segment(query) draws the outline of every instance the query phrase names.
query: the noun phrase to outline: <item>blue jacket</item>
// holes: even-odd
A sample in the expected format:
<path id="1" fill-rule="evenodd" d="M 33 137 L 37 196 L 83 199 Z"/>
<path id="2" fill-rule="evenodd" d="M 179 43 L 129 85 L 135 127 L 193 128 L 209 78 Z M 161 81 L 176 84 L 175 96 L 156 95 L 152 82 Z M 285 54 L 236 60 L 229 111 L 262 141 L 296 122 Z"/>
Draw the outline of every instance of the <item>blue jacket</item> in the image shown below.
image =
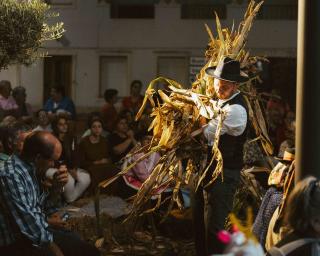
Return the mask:
<path id="1" fill-rule="evenodd" d="M 75 118 L 76 114 L 75 107 L 73 101 L 69 98 L 65 96 L 60 102 L 58 102 L 56 107 L 54 107 L 54 101 L 50 97 L 47 101 L 44 106 L 44 110 L 47 112 L 50 112 L 55 113 L 59 110 L 63 110 L 69 112 L 71 115 L 73 120 Z"/>

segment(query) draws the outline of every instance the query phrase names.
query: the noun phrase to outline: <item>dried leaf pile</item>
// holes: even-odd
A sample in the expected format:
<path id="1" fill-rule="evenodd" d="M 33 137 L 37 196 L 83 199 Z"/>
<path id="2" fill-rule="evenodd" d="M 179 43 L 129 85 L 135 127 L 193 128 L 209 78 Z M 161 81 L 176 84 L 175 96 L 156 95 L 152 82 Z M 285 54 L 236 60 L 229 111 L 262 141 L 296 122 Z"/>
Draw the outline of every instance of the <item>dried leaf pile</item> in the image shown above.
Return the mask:
<path id="1" fill-rule="evenodd" d="M 149 177 L 143 184 L 134 199 L 130 218 L 153 210 L 162 204 L 160 193 L 156 207 L 152 209 L 144 209 L 149 201 L 159 187 L 167 186 L 172 192 L 171 202 L 168 210 L 169 212 L 175 203 L 179 208 L 183 207 L 179 195 L 179 189 L 193 180 L 196 187 L 203 183 L 206 175 L 211 166 L 215 163 L 215 169 L 211 176 L 211 180 L 206 185 L 212 183 L 221 173 L 223 169 L 223 160 L 218 147 L 221 127 L 226 113 L 221 109 L 217 108 L 214 99 L 213 79 L 207 76 L 204 70 L 208 67 L 215 66 L 224 55 L 240 61 L 243 72 L 250 77 L 249 81 L 239 86 L 245 97 L 248 105 L 250 120 L 263 147 L 268 155 L 273 151 L 272 145 L 268 137 L 266 126 L 260 106 L 258 96 L 252 84 L 258 79 L 256 63 L 260 58 L 256 57 L 250 57 L 249 53 L 244 49 L 247 37 L 253 22 L 263 2 L 257 3 L 251 1 L 245 14 L 244 19 L 240 24 L 238 30 L 222 28 L 217 14 L 216 21 L 217 37 L 215 38 L 209 27 L 205 25 L 210 39 L 205 55 L 208 61 L 197 76 L 197 80 L 193 84 L 191 89 L 183 89 L 184 87 L 175 81 L 162 77 L 153 80 L 148 86 L 142 106 L 135 119 L 140 118 L 148 102 L 150 103 L 153 109 L 152 113 L 153 121 L 149 129 L 153 131 L 153 138 L 148 148 L 148 152 L 136 162 L 133 163 L 123 170 L 116 176 L 100 184 L 103 188 L 108 185 L 121 175 L 123 175 L 137 163 L 155 152 L 160 152 L 162 156 Z M 200 117 L 208 119 L 215 118 L 219 120 L 212 149 L 212 159 L 207 159 L 207 144 L 197 135 L 201 133 L 199 122 Z M 168 90 L 156 90 L 155 86 L 159 81 L 168 85 Z M 139 152 L 145 149 L 141 148 Z"/>

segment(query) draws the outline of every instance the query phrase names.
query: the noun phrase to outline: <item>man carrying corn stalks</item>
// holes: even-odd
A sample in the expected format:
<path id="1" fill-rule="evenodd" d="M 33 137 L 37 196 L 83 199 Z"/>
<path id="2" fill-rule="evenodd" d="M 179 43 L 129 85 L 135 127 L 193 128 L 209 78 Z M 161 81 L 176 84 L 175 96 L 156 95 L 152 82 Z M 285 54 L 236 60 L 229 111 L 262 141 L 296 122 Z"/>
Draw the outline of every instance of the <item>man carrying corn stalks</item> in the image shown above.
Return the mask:
<path id="1" fill-rule="evenodd" d="M 214 80 L 214 89 L 218 99 L 216 105 L 225 111 L 226 115 L 222 125 L 220 141 L 218 146 L 223 158 L 223 173 L 211 185 L 198 189 L 195 196 L 194 216 L 195 224 L 195 238 L 197 255 L 201 256 L 222 253 L 223 250 L 222 245 L 218 240 L 216 235 L 218 231 L 223 230 L 226 220 L 232 209 L 234 195 L 240 180 L 240 172 L 243 162 L 243 146 L 246 139 L 246 134 L 248 118 L 247 106 L 238 88 L 239 83 L 245 82 L 248 79 L 240 74 L 240 63 L 228 57 L 223 57 L 216 67 L 210 67 L 205 70 L 207 75 Z M 203 133 L 207 140 L 209 148 L 213 146 L 214 138 L 219 121 L 216 117 L 208 122 L 203 118 L 200 122 L 203 128 Z M 210 168 L 214 171 L 214 165 Z M 212 159 L 209 155 L 208 159 Z"/>

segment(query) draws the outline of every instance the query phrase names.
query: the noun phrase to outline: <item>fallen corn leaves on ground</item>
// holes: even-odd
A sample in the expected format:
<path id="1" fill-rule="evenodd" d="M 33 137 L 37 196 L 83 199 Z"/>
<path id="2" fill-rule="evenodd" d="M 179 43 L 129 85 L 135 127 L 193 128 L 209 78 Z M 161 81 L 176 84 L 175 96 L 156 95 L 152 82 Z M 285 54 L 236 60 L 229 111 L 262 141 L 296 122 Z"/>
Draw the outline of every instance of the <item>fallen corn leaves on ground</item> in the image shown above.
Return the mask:
<path id="1" fill-rule="evenodd" d="M 103 229 L 103 234 L 100 238 L 96 234 L 96 222 L 94 217 L 71 218 L 70 223 L 71 229 L 80 234 L 82 238 L 93 244 L 98 240 L 100 240 L 101 244 L 100 250 L 104 256 L 111 255 L 165 255 L 169 256 L 180 255 L 188 256 L 195 255 L 194 248 L 194 244 L 191 236 L 193 231 L 187 228 L 191 226 L 191 220 L 181 218 L 182 214 L 180 213 L 179 219 L 170 216 L 167 221 L 160 225 L 157 225 L 156 234 L 148 223 L 143 225 L 132 233 L 132 224 L 127 222 L 123 223 L 124 218 L 118 218 L 114 219 L 105 214 L 101 214 L 101 226 Z M 146 222 L 147 221 L 144 217 L 143 219 L 138 219 L 138 221 Z M 184 237 L 180 234 L 189 234 Z"/>

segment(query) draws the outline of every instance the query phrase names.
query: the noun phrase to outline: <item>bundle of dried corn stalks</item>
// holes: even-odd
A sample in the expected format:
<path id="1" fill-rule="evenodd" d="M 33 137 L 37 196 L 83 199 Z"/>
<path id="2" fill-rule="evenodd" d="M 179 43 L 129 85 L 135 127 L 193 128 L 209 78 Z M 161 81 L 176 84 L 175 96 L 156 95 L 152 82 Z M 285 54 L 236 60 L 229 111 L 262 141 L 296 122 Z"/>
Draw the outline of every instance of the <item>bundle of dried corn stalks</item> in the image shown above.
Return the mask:
<path id="1" fill-rule="evenodd" d="M 189 183 L 191 177 L 195 178 L 196 186 L 202 183 L 211 165 L 215 162 L 215 169 L 211 176 L 211 180 L 207 185 L 211 184 L 223 170 L 223 159 L 218 148 L 220 132 L 225 115 L 224 111 L 216 107 L 214 99 L 213 80 L 205 74 L 205 69 L 210 66 L 215 66 L 221 57 L 226 56 L 239 60 L 243 69 L 247 74 L 256 73 L 255 64 L 259 58 L 250 56 L 244 49 L 247 36 L 256 15 L 263 2 L 256 4 L 251 0 L 243 20 L 237 30 L 222 29 L 218 16 L 216 14 L 216 26 L 219 37 L 215 38 L 206 24 L 206 28 L 210 38 L 209 46 L 206 55 L 208 62 L 202 69 L 191 89 L 185 89 L 178 83 L 170 79 L 160 77 L 152 81 L 147 88 L 143 104 L 136 117 L 137 121 L 140 118 L 149 100 L 153 110 L 151 115 L 154 119 L 149 129 L 153 131 L 153 138 L 145 155 L 127 167 L 114 177 L 101 183 L 100 186 L 105 187 L 119 177 L 123 175 L 136 164 L 146 158 L 154 152 L 160 152 L 162 156 L 150 176 L 143 184 L 135 197 L 130 217 L 136 217 L 143 213 L 151 211 L 160 206 L 161 202 L 161 194 L 154 209 L 145 210 L 144 207 L 154 194 L 157 189 L 164 186 L 170 187 L 173 193 L 169 211 L 175 202 L 179 207 L 183 207 L 178 194 L 180 186 Z M 267 153 L 272 153 L 272 146 L 269 139 L 257 95 L 251 83 L 258 76 L 254 76 L 245 84 L 241 84 L 241 91 L 245 94 L 249 109 L 250 119 L 264 148 Z M 199 129 L 199 117 L 209 119 L 216 118 L 219 122 L 212 150 L 212 160 L 207 162 L 207 147 L 205 142 L 197 135 L 201 133 L 201 128 Z M 168 90 L 164 91 L 154 89 L 156 83 L 165 82 L 168 86 Z M 143 148 L 138 151 L 143 152 Z"/>

